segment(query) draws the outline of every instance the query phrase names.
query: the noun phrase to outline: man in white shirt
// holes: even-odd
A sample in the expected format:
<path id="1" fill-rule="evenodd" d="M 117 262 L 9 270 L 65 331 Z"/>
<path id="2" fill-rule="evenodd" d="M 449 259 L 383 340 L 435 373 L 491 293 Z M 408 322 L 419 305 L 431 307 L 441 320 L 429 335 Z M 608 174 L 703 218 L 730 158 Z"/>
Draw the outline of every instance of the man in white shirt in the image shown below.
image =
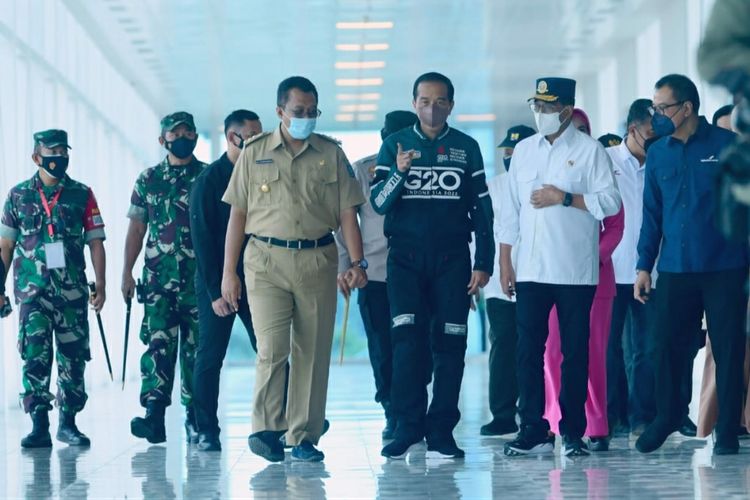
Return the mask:
<path id="1" fill-rule="evenodd" d="M 638 436 L 655 417 L 654 385 L 653 371 L 647 350 L 648 325 L 647 312 L 650 303 L 645 305 L 635 300 L 632 291 L 636 276 L 637 246 L 643 215 L 643 198 L 646 154 L 645 142 L 654 135 L 649 110 L 652 103 L 651 99 L 637 99 L 630 107 L 627 119 L 627 136 L 622 144 L 606 149 L 612 161 L 624 208 L 625 222 L 623 237 L 612 256 L 615 272 L 617 294 L 614 301 L 607 357 L 607 402 L 610 432 L 614 433 L 631 431 Z M 627 343 L 628 349 L 623 349 L 623 340 Z"/>
<path id="2" fill-rule="evenodd" d="M 530 101 L 539 133 L 516 145 L 509 172 L 509 197 L 501 212 L 501 285 L 508 298 L 517 292 L 517 357 L 520 403 L 521 429 L 516 439 L 506 444 L 504 452 L 509 456 L 553 452 L 555 438 L 548 435 L 549 424 L 543 417 L 545 403 L 543 359 L 548 331 L 548 317 L 553 306 L 557 307 L 563 356 L 560 404 L 562 411 L 560 430 L 563 437 L 563 452 L 567 457 L 589 454 L 582 439 L 586 426 L 584 407 L 587 393 L 588 365 L 589 315 L 599 275 L 598 243 L 601 219 L 619 212 L 621 202 L 610 160 L 603 147 L 594 139 L 570 126 L 575 99 L 575 81 L 565 78 L 542 78 L 537 81 L 536 94 Z M 517 273 L 512 266 L 511 250 L 518 245 Z"/>
<path id="3" fill-rule="evenodd" d="M 517 432 L 518 428 L 516 422 L 518 391 L 516 368 L 516 306 L 514 297 L 509 298 L 504 295 L 500 286 L 500 263 L 499 250 L 494 265 L 493 277 L 484 288 L 487 312 L 490 325 L 489 335 L 491 344 L 489 355 L 489 407 L 493 420 L 480 428 L 480 435 L 485 436 L 499 436 Z M 522 140 L 535 134 L 535 130 L 522 124 L 508 129 L 506 137 L 497 147 L 503 149 L 503 162 L 507 173 L 515 145 Z M 508 197 L 508 174 L 501 173 L 486 182 L 492 202 L 493 212 L 499 216 L 502 204 Z M 493 226 L 494 238 L 498 241 L 500 230 L 499 217 L 495 217 Z M 516 264 L 515 258 L 517 253 L 514 248 L 512 262 Z"/>

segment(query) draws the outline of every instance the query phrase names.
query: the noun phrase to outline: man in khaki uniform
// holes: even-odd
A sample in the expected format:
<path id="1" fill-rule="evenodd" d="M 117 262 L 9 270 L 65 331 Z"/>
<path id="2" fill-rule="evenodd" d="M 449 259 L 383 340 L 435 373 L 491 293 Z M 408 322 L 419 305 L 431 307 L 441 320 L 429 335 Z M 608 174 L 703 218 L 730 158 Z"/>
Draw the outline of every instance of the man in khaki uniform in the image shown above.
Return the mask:
<path id="1" fill-rule="evenodd" d="M 336 307 L 336 291 L 338 255 L 332 232 L 340 227 L 348 248 L 352 266 L 343 274 L 349 288 L 362 288 L 367 282 L 361 237 L 355 208 L 366 201 L 345 155 L 334 139 L 313 133 L 318 115 L 316 88 L 304 77 L 289 77 L 278 86 L 276 112 L 282 123 L 274 131 L 257 136 L 248 142 L 238 160 L 223 199 L 232 206 L 226 241 L 222 295 L 234 310 L 238 310 L 241 288 L 236 268 L 245 234 L 250 236 L 244 255 L 245 278 L 257 341 L 256 382 L 253 406 L 253 431 L 248 440 L 251 451 L 271 461 L 285 460 L 281 435 L 292 448 L 292 460 L 321 461 L 325 455 L 315 448 L 323 429 L 330 358 Z M 291 353 L 291 363 L 286 408 L 283 412 L 286 368 Z"/>

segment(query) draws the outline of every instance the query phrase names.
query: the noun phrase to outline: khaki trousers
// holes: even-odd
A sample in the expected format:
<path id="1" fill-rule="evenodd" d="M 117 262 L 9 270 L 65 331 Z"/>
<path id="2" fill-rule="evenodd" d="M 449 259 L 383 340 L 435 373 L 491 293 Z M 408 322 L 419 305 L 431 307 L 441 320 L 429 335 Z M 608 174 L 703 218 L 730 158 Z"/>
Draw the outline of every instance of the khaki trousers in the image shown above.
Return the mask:
<path id="1" fill-rule="evenodd" d="M 314 249 L 295 250 L 274 246 L 251 238 L 244 253 L 244 265 L 248 296 L 257 343 L 256 379 L 253 406 L 253 432 L 287 430 L 285 438 L 288 445 L 298 445 L 304 440 L 317 444 L 323 428 L 336 305 L 337 248 L 334 244 Z M 286 411 L 283 407 L 286 366 L 290 359 L 290 367 Z"/>

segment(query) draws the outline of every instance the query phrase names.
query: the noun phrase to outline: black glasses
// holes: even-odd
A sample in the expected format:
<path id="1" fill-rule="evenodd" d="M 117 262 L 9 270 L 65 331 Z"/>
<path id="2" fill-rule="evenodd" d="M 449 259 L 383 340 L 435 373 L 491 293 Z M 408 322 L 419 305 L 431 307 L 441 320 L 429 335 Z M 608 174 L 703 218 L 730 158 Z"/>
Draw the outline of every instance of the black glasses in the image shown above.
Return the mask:
<path id="1" fill-rule="evenodd" d="M 301 110 L 294 110 L 287 113 L 292 117 L 297 118 L 317 118 L 321 116 L 322 112 L 318 109 L 312 110 L 308 112 Z"/>
<path id="2" fill-rule="evenodd" d="M 663 104 L 656 106 L 651 106 L 647 109 L 651 115 L 657 114 L 664 115 L 667 109 L 675 106 L 679 106 L 687 102 L 683 100 L 672 104 L 666 105 L 668 104 Z"/>

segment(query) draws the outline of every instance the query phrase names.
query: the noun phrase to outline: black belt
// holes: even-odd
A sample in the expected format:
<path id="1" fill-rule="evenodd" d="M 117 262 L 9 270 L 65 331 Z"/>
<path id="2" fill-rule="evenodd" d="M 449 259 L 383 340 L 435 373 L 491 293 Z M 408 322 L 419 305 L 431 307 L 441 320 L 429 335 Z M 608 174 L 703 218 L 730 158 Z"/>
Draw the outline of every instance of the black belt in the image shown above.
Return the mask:
<path id="1" fill-rule="evenodd" d="M 335 241 L 333 235 L 330 233 L 316 240 L 286 240 L 256 235 L 249 235 L 253 238 L 275 246 L 298 250 L 305 249 L 315 248 L 330 245 Z"/>

